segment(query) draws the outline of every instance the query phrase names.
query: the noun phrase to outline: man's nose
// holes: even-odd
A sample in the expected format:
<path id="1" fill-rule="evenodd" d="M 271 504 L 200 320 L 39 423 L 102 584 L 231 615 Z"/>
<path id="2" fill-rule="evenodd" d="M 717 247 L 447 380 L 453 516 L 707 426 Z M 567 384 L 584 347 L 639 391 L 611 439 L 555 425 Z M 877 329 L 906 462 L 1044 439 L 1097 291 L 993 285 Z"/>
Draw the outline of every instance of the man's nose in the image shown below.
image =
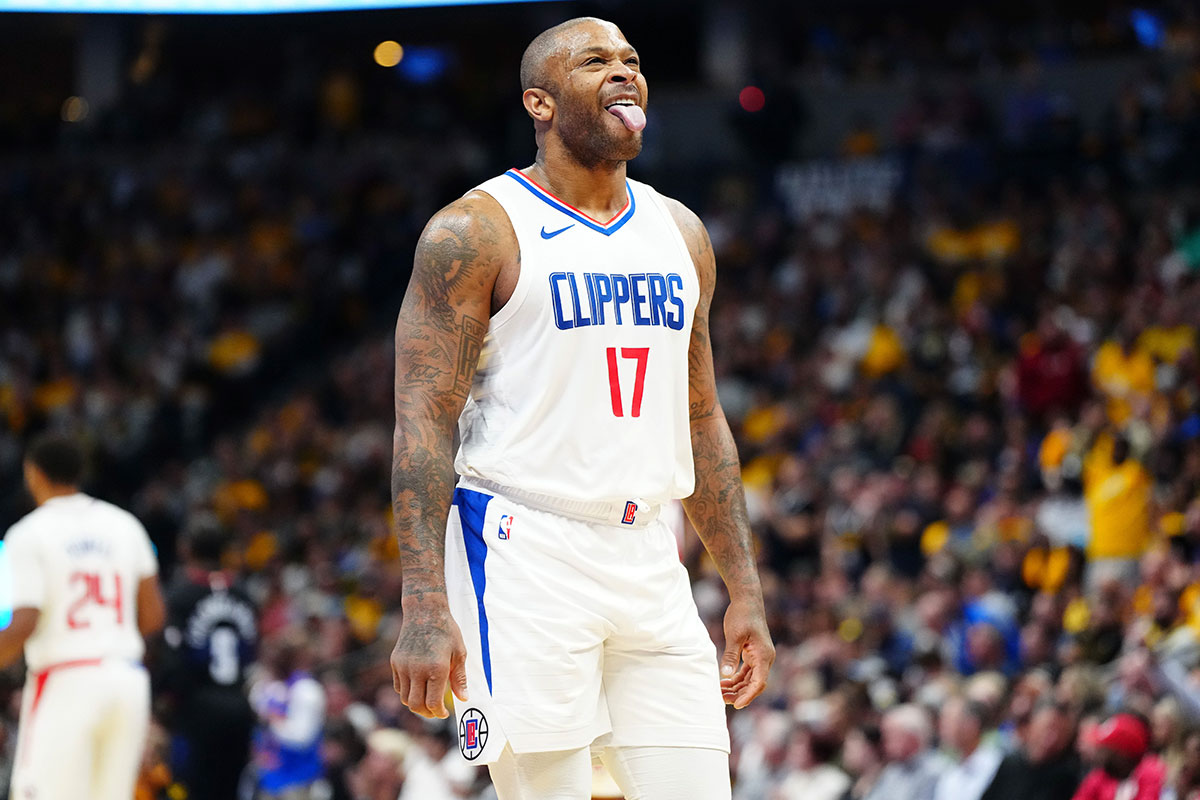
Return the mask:
<path id="1" fill-rule="evenodd" d="M 631 68 L 626 64 L 622 63 L 610 73 L 609 80 L 616 83 L 620 83 L 633 82 L 637 75 L 636 71 Z"/>

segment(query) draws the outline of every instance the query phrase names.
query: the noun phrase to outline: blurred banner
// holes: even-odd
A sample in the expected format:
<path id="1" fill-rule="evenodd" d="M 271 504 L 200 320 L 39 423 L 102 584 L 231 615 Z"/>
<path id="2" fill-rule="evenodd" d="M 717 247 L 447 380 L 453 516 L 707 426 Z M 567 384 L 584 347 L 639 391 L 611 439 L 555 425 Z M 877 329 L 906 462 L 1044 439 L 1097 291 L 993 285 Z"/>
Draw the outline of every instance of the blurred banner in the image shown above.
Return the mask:
<path id="1" fill-rule="evenodd" d="M 237 14 L 251 14 L 421 7 L 493 4 L 509 2 L 539 2 L 543 0 L 0 0 L 0 11 L 121 13 Z"/>
<path id="2" fill-rule="evenodd" d="M 903 177 L 902 167 L 898 159 L 891 157 L 874 157 L 847 161 L 825 160 L 783 165 L 776 171 L 776 187 L 794 220 L 801 221 L 818 214 L 843 215 L 858 209 L 881 211 L 888 209 Z"/>

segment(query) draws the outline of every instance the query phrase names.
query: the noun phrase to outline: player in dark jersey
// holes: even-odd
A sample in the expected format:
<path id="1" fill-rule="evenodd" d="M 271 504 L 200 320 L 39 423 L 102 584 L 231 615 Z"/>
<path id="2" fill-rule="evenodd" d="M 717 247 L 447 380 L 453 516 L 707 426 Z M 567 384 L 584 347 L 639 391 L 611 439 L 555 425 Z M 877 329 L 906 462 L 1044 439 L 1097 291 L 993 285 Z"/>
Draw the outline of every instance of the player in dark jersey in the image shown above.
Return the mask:
<path id="1" fill-rule="evenodd" d="M 184 539 L 184 564 L 167 592 L 168 621 L 164 636 L 167 647 L 163 692 L 173 701 L 178 738 L 176 765 L 178 778 L 187 787 L 190 800 L 230 800 L 237 796 L 238 782 L 249 760 L 251 736 L 255 718 L 246 694 L 245 672 L 254 659 L 259 639 L 255 605 L 220 566 L 229 536 L 215 519 L 204 518 L 193 523 Z"/>

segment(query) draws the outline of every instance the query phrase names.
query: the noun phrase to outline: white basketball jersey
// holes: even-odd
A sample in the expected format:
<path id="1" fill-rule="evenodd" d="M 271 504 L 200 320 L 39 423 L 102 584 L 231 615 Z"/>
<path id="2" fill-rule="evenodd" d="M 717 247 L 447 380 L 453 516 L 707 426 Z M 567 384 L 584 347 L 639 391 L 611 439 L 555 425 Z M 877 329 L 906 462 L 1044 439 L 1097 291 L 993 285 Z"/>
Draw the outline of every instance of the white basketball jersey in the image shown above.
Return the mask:
<path id="1" fill-rule="evenodd" d="M 478 186 L 505 209 L 520 244 L 520 275 L 512 296 L 490 321 L 473 386 L 459 422 L 461 443 L 455 466 L 459 473 L 530 492 L 581 501 L 625 501 L 636 497 L 656 504 L 692 494 L 694 483 L 689 417 L 688 351 L 700 284 L 686 244 L 661 197 L 649 185 L 627 180 L 628 205 L 608 222 L 596 221 L 550 194 L 516 169 Z"/>
<path id="2" fill-rule="evenodd" d="M 139 581 L 157 573 L 156 559 L 144 528 L 131 513 L 81 493 L 51 499 L 10 528 L 4 540 L 4 552 L 11 572 L 13 608 L 30 607 L 41 610 L 37 628 L 24 647 L 29 671 L 37 672 L 67 662 L 111 658 L 140 661 L 145 647 L 137 626 L 136 598 Z"/>

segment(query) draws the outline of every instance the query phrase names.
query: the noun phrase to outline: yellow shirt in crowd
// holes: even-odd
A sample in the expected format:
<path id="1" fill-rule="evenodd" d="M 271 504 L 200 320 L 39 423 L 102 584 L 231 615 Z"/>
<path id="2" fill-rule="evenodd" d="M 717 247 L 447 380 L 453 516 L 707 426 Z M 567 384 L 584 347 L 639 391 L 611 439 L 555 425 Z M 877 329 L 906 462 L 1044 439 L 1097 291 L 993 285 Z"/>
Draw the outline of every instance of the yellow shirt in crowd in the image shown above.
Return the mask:
<path id="1" fill-rule="evenodd" d="M 1112 558 L 1136 558 L 1141 556 L 1150 542 L 1150 504 L 1152 480 L 1145 468 L 1135 460 L 1129 458 L 1120 464 L 1114 464 L 1109 456 L 1102 459 L 1090 458 L 1085 473 L 1084 495 L 1088 510 L 1091 531 L 1087 554 L 1089 559 Z"/>
<path id="2" fill-rule="evenodd" d="M 1147 351 L 1139 347 L 1127 354 L 1117 341 L 1107 341 L 1097 351 L 1093 365 L 1092 376 L 1095 386 L 1109 398 L 1107 409 L 1110 421 L 1117 426 L 1122 426 L 1134 410 L 1134 402 L 1140 399 L 1148 399 L 1154 390 L 1155 368 L 1153 359 Z"/>

